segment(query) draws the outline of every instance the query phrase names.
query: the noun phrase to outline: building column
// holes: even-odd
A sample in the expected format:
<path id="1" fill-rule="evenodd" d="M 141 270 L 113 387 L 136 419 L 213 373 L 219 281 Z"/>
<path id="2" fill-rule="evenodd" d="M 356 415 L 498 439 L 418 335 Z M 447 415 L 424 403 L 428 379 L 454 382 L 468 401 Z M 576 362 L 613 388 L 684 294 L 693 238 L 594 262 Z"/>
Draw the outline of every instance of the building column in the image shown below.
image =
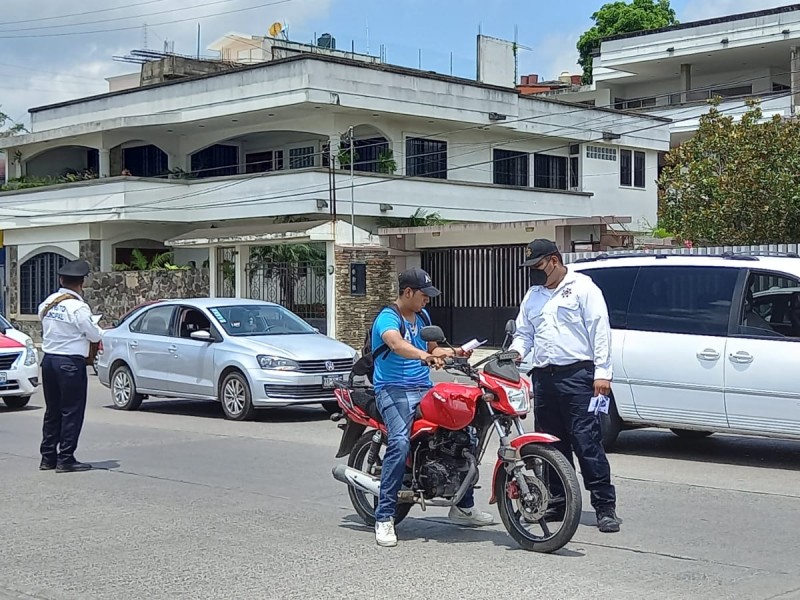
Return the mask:
<path id="1" fill-rule="evenodd" d="M 336 247 L 334 241 L 329 241 L 325 243 L 326 249 L 326 335 L 336 340 L 336 296 L 337 292 L 336 283 Z"/>
<path id="2" fill-rule="evenodd" d="M 339 150 L 339 145 L 341 141 L 341 134 L 337 132 L 329 135 L 328 137 L 330 153 L 330 160 L 335 170 L 339 168 L 338 158 L 337 158 Z"/>
<path id="3" fill-rule="evenodd" d="M 247 276 L 246 267 L 249 261 L 250 246 L 236 245 L 234 257 L 235 265 L 235 275 L 234 296 L 237 298 L 244 298 L 245 296 Z"/>
<path id="4" fill-rule="evenodd" d="M 681 67 L 681 103 L 686 103 L 688 100 L 688 93 L 691 89 L 692 85 L 691 80 L 691 64 L 682 64 Z"/>
<path id="5" fill-rule="evenodd" d="M 208 262 L 209 274 L 209 297 L 213 298 L 217 298 L 218 275 L 217 252 L 217 248 L 212 246 L 208 248 L 209 254 Z"/>
<path id="6" fill-rule="evenodd" d="M 800 73 L 798 72 L 800 69 L 800 53 L 796 46 L 792 46 L 791 49 L 790 77 L 791 95 L 791 116 L 795 116 L 797 113 L 797 109 L 800 104 Z"/>
<path id="7" fill-rule="evenodd" d="M 88 240 L 79 240 L 79 258 L 88 262 L 93 273 L 101 270 L 101 240 L 88 239 Z"/>
<path id="8" fill-rule="evenodd" d="M 110 177 L 110 149 L 100 148 L 98 151 L 98 165 L 99 171 L 98 176 L 101 178 Z"/>

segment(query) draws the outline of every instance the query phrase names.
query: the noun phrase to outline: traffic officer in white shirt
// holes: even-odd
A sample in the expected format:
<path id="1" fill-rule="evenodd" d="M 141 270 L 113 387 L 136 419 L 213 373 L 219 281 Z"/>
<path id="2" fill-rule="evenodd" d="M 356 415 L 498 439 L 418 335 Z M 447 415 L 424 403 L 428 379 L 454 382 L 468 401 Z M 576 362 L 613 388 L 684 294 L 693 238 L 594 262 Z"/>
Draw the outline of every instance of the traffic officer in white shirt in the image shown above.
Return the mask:
<path id="1" fill-rule="evenodd" d="M 42 324 L 43 344 L 42 381 L 46 407 L 44 418 L 40 470 L 54 470 L 58 473 L 85 471 L 91 469 L 91 465 L 76 461 L 74 456 L 84 419 L 87 397 L 88 376 L 86 364 L 90 349 L 90 342 L 97 343 L 101 339 L 102 331 L 92 319 L 91 311 L 81 295 L 84 279 L 89 273 L 90 269 L 87 261 L 77 260 L 65 264 L 58 272 L 61 288 L 42 302 L 38 311 Z"/>
<path id="2" fill-rule="evenodd" d="M 533 368 L 531 373 L 533 384 L 535 426 L 537 431 L 554 435 L 561 440 L 556 446 L 572 464 L 573 451 L 577 456 L 586 488 L 590 493 L 600 531 L 607 533 L 620 531 L 620 521 L 616 515 L 616 493 L 611 481 L 610 467 L 602 445 L 599 417 L 589 408 L 592 397 L 609 396 L 611 389 L 612 370 L 611 353 L 611 332 L 606 304 L 601 291 L 588 276 L 568 270 L 556 245 L 550 240 L 538 239 L 527 245 L 525 267 L 531 267 L 531 287 L 524 297 L 516 323 L 517 328 L 510 350 L 518 352 L 520 361 L 533 349 Z M 564 498 L 563 484 L 559 481 L 550 483 L 550 490 L 554 500 L 545 518 L 554 521 L 563 520 Z"/>

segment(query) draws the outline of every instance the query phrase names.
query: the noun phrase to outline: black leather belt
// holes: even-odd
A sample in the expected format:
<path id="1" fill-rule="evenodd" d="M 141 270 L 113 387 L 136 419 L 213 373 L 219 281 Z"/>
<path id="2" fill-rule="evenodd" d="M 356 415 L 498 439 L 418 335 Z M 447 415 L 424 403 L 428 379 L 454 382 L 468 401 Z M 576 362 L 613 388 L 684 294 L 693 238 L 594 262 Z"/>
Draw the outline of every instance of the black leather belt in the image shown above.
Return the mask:
<path id="1" fill-rule="evenodd" d="M 531 370 L 531 373 L 547 373 L 551 374 L 571 371 L 575 371 L 586 368 L 594 368 L 594 363 L 591 361 L 581 361 L 566 365 L 549 365 L 542 367 L 536 367 Z"/>

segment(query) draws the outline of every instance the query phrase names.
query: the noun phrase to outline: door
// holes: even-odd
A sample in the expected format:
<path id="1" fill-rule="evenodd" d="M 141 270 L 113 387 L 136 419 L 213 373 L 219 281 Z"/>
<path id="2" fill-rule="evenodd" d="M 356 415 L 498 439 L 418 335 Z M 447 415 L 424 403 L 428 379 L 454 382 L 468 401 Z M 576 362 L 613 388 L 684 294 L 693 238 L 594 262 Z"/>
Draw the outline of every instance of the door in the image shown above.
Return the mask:
<path id="1" fill-rule="evenodd" d="M 743 272 L 735 267 L 709 266 L 669 266 L 642 266 L 632 292 L 622 359 L 624 370 L 628 378 L 636 410 L 644 422 L 669 426 L 692 425 L 716 430 L 727 428 L 724 391 L 726 341 L 737 282 Z"/>
<path id="2" fill-rule="evenodd" d="M 782 274 L 756 270 L 750 272 L 739 306 L 736 330 L 728 341 L 725 360 L 726 380 L 725 396 L 728 420 L 731 428 L 756 433 L 800 435 L 800 386 L 796 375 L 800 357 L 800 279 Z"/>
<path id="3" fill-rule="evenodd" d="M 169 346 L 171 370 L 171 390 L 177 395 L 216 397 L 214 357 L 215 343 L 191 339 L 190 335 L 194 331 L 204 330 L 215 336 L 215 331 L 208 318 L 200 311 L 191 307 L 181 306 L 176 321 L 176 335 Z"/>
<path id="4" fill-rule="evenodd" d="M 578 271 L 589 276 L 600 289 L 603 294 L 608 310 L 610 325 L 612 329 L 612 341 L 611 354 L 613 369 L 613 395 L 617 410 L 623 420 L 636 418 L 637 414 L 630 385 L 624 367 L 622 359 L 628 319 L 628 310 L 633 288 L 641 267 L 608 267 L 585 269 Z"/>
<path id="5" fill-rule="evenodd" d="M 174 342 L 170 333 L 174 309 L 173 305 L 159 305 L 145 310 L 131 323 L 130 330 L 135 333 L 128 342 L 129 354 L 131 358 L 131 366 L 138 389 L 143 389 L 166 392 L 170 391 L 169 382 L 171 378 L 170 369 L 172 365 L 169 347 Z"/>

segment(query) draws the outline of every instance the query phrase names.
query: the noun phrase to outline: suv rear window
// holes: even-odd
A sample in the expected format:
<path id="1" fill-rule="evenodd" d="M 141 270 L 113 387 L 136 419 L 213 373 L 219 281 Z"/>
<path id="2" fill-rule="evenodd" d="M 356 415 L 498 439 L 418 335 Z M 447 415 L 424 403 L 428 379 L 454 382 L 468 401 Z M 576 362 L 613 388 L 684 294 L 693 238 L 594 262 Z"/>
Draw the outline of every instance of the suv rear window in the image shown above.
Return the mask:
<path id="1" fill-rule="evenodd" d="M 633 289 L 627 317 L 628 329 L 657 332 L 698 335 L 727 336 L 733 297 L 740 270 L 735 268 L 665 266 L 661 267 L 642 267 Z"/>

